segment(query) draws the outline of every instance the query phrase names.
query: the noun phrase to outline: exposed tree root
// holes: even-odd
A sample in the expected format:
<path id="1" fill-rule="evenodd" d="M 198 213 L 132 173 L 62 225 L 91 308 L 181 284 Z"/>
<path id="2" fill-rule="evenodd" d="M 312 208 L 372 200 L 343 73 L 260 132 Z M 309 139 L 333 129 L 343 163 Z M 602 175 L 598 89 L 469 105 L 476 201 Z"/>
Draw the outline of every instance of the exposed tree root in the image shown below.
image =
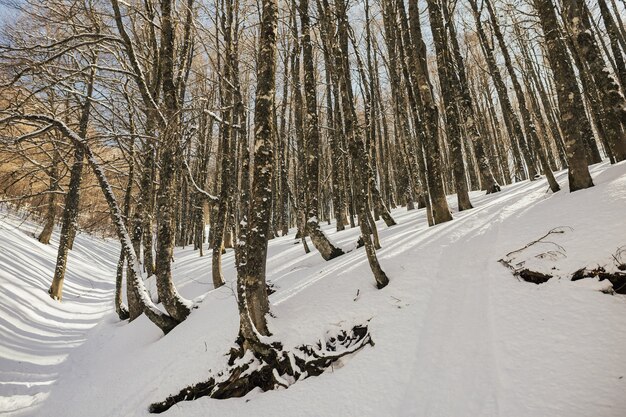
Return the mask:
<path id="1" fill-rule="evenodd" d="M 369 332 L 367 325 L 358 325 L 347 331 L 342 331 L 337 335 L 313 346 L 307 345 L 300 346 L 294 352 L 283 350 L 279 344 L 272 345 L 270 355 L 257 356 L 250 350 L 245 350 L 240 346 L 232 350 L 228 367 L 206 381 L 186 387 L 178 393 L 168 397 L 164 401 L 151 404 L 148 410 L 152 413 L 162 413 L 177 403 L 183 401 L 189 401 L 205 396 L 217 399 L 222 399 L 242 397 L 256 388 L 266 391 L 281 387 L 286 388 L 298 381 L 313 376 L 318 376 L 340 358 L 353 353 L 368 345 L 374 345 Z"/>
<path id="2" fill-rule="evenodd" d="M 502 191 L 500 185 L 496 182 L 494 182 L 494 184 L 486 190 L 486 194 L 488 195 L 494 193 Z"/>
<path id="3" fill-rule="evenodd" d="M 594 269 L 582 268 L 573 273 L 571 277 L 571 281 L 575 281 L 587 278 L 598 278 L 599 281 L 608 280 L 611 282 L 613 288 L 612 292 L 622 294 L 626 294 L 626 272 L 621 271 L 613 272 L 608 272 L 602 267 L 600 266 Z M 527 282 L 530 282 L 538 285 L 546 282 L 554 276 L 525 268 L 518 270 L 513 269 L 513 274 Z"/>
<path id="4" fill-rule="evenodd" d="M 609 280 L 613 287 L 613 291 L 620 294 L 626 294 L 626 272 L 619 271 L 612 273 L 608 272 L 602 267 L 600 266 L 594 269 L 590 269 L 584 268 L 580 269 L 573 274 L 571 280 L 575 281 L 586 278 L 593 278 L 598 277 L 600 281 Z"/>
<path id="5" fill-rule="evenodd" d="M 557 248 L 535 256 L 543 258 L 548 257 L 555 259 L 559 256 L 564 256 L 565 248 L 555 243 L 546 240 L 547 237 L 554 234 L 560 234 L 573 229 L 563 226 L 552 229 L 540 238 L 529 243 L 523 247 L 508 253 L 498 261 L 511 270 L 514 276 L 535 284 L 541 284 L 547 282 L 553 275 L 531 270 L 528 268 L 523 267 L 524 261 L 516 263 L 514 259 L 511 255 L 517 254 L 537 244 L 547 244 Z M 593 278 L 597 277 L 600 281 L 607 280 L 611 282 L 613 289 L 607 293 L 613 293 L 626 294 L 626 247 L 623 246 L 618 248 L 612 256 L 617 270 L 616 272 L 607 272 L 605 268 L 599 265 L 596 269 L 582 268 L 576 271 L 569 277 L 571 281 L 575 281 L 586 278 Z"/>
<path id="6" fill-rule="evenodd" d="M 267 294 L 268 296 L 275 293 L 276 291 L 276 287 L 274 283 L 269 281 L 266 281 L 266 288 Z"/>
<path id="7" fill-rule="evenodd" d="M 538 285 L 546 282 L 554 276 L 546 274 L 540 272 L 534 271 L 527 269 L 523 269 L 514 273 L 519 277 L 523 279 L 524 281 L 533 283 Z"/>
<path id="8" fill-rule="evenodd" d="M 117 313 L 120 320 L 125 320 L 129 319 L 130 316 L 128 308 L 123 304 L 122 304 L 116 309 L 116 313 Z"/>
<path id="9" fill-rule="evenodd" d="M 547 252 L 537 256 L 544 256 L 550 254 L 562 254 L 566 251 L 563 247 L 553 242 L 545 240 L 551 235 L 558 234 L 562 234 L 569 230 L 573 229 L 568 226 L 561 226 L 552 229 L 538 239 L 530 242 L 521 248 L 517 249 L 506 254 L 504 258 L 500 259 L 499 262 L 511 270 L 513 275 L 524 280 L 538 285 L 546 282 L 554 276 L 525 268 L 523 266 L 525 262 L 515 263 L 515 259 L 512 255 L 520 253 L 533 246 L 539 244 L 547 244 L 552 246 L 556 249 Z"/>

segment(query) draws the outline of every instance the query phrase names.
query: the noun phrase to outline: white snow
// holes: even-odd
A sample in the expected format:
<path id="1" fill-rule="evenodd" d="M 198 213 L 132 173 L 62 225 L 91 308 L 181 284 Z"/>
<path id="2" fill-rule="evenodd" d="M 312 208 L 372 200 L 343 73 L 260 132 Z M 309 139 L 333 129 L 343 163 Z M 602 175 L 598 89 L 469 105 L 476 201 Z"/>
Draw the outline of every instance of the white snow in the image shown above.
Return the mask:
<path id="1" fill-rule="evenodd" d="M 387 288 L 377 291 L 362 247 L 326 263 L 314 249 L 307 255 L 292 234 L 269 241 L 268 278 L 278 290 L 270 296 L 272 337 L 288 348 L 325 339 L 326 335 L 368 320 L 374 345 L 363 348 L 320 376 L 302 380 L 287 388 L 264 393 L 255 390 L 242 399 L 218 400 L 207 398 L 177 404 L 163 415 L 170 417 L 231 416 L 451 417 L 626 416 L 626 297 L 601 293 L 597 279 L 569 282 L 564 276 L 583 266 L 609 265 L 617 248 L 626 245 L 626 162 L 610 167 L 605 163 L 592 167 L 595 188 L 568 194 L 566 172 L 556 173 L 564 191 L 551 195 L 545 179 L 506 186 L 497 194 L 471 193 L 474 209 L 454 214 L 454 221 L 428 228 L 424 211 L 399 209 L 391 212 L 399 225 L 389 228 L 378 222 L 381 245 L 378 257 L 391 282 Z M 17 416 L 76 417 L 146 416 L 148 405 L 218 372 L 227 363 L 227 353 L 237 334 L 238 320 L 235 301 L 233 253 L 230 249 L 223 257 L 226 286 L 212 291 L 211 256 L 200 257 L 191 249 L 177 249 L 172 267 L 180 294 L 190 300 L 206 294 L 189 318 L 166 336 L 143 316 L 131 323 L 119 322 L 111 308 L 117 244 L 80 235 L 70 256 L 63 303 L 51 301 L 46 292 L 52 274 L 58 239 L 46 247 L 22 231 L 33 227 L 5 214 L 0 225 L 0 415 Z M 541 286 L 517 280 L 498 260 L 558 226 L 568 226 L 572 231 L 558 236 L 557 243 L 566 251 L 555 259 L 556 276 Z M 322 227 L 342 248 L 353 245 L 359 234 L 358 227 L 337 233 L 332 225 Z M 548 257 L 536 258 L 539 250 L 523 256 L 524 261 L 550 265 Z"/>

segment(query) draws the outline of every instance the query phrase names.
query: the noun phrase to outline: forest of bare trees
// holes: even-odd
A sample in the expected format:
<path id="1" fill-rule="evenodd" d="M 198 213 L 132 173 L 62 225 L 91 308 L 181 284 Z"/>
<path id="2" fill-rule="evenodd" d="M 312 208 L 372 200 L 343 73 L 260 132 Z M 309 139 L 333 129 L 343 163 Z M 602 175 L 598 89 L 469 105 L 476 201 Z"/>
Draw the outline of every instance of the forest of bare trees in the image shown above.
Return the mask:
<path id="1" fill-rule="evenodd" d="M 626 160 L 626 2 L 622 0 L 248 0 L 19 0 L 3 2 L 9 16 L 0 37 L 0 201 L 17 210 L 24 210 L 43 224 L 38 240 L 48 245 L 54 227 L 61 229 L 56 268 L 50 278 L 49 296 L 62 302 L 66 267 L 77 232 L 85 231 L 118 237 L 121 246 L 116 281 L 115 307 L 120 320 L 134 320 L 143 313 L 166 334 L 193 313 L 194 303 L 179 295 L 171 275 L 175 247 L 192 246 L 200 256 L 211 258 L 213 287 L 225 285 L 221 255 L 234 250 L 237 269 L 236 291 L 240 320 L 238 341 L 230 356 L 233 373 L 212 381 L 211 390 L 199 394 L 222 398 L 243 395 L 255 387 L 267 389 L 281 384 L 273 369 L 297 378 L 319 374 L 330 362 L 370 342 L 366 327 L 355 327 L 335 353 L 318 359 L 304 348 L 295 359 L 276 341 L 270 341 L 268 289 L 265 278 L 268 240 L 291 233 L 305 252 L 315 250 L 328 263 L 350 250 L 363 251 L 372 272 L 372 284 L 381 289 L 394 283 L 377 254 L 381 246 L 376 220 L 394 228 L 393 208 L 426 209 L 429 226 L 454 221 L 455 213 L 473 208 L 469 192 L 498 193 L 503 185 L 546 178 L 551 192 L 568 193 L 594 186 L 588 166 L 609 158 L 611 164 Z M 323 223 L 335 224 L 338 231 L 359 227 L 360 237 L 351 249 L 338 247 L 321 229 Z M 246 352 L 251 350 L 261 364 L 254 373 L 240 378 Z M 158 305 L 147 292 L 145 280 L 155 275 Z M 153 405 L 153 411 L 163 411 L 187 394 Z M 567 169 L 569 181 L 558 183 L 553 172 Z M 456 203 L 450 204 L 445 195 L 456 194 Z"/>

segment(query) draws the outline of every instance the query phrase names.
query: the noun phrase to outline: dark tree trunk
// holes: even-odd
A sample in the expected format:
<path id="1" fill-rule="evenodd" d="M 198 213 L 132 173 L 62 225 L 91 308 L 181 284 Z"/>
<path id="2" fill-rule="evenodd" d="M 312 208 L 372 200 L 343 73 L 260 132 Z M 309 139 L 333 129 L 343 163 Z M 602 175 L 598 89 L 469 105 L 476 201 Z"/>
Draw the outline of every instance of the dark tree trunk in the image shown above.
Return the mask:
<path id="1" fill-rule="evenodd" d="M 368 160 L 362 136 L 356 125 L 356 118 L 348 57 L 348 49 L 349 29 L 347 17 L 347 4 L 342 0 L 335 1 L 338 24 L 337 30 L 339 42 L 335 49 L 335 61 L 339 74 L 341 97 L 341 103 L 344 119 L 344 128 L 346 136 L 349 142 L 348 146 L 352 164 L 352 181 L 354 185 L 354 201 L 361 231 L 361 237 L 364 243 L 369 264 L 379 289 L 385 287 L 390 281 L 382 269 L 376 256 L 375 249 L 370 236 L 372 232 L 370 228 L 367 210 L 367 183 L 366 179 L 368 167 Z"/>
<path id="2" fill-rule="evenodd" d="M 49 293 L 52 298 L 58 300 L 62 299 L 63 286 L 67 263 L 68 252 L 71 248 L 76 229 L 78 225 L 78 218 L 80 191 L 85 154 L 82 146 L 75 146 L 74 157 L 74 163 L 71 170 L 69 187 L 65 202 L 60 239 L 57 255 L 57 259 L 53 278 Z M 79 135 L 82 141 L 86 138 L 92 105 L 91 100 L 93 95 L 95 78 L 95 65 L 90 72 L 87 88 L 86 97 L 82 109 L 81 117 L 79 123 Z"/>
<path id="3" fill-rule="evenodd" d="M 240 322 L 243 338 L 255 349 L 256 332 L 262 335 L 269 335 L 266 316 L 269 311 L 269 303 L 265 280 L 266 274 L 267 244 L 272 203 L 272 192 L 271 188 L 274 163 L 274 118 L 273 113 L 275 89 L 276 43 L 278 13 L 276 0 L 263 0 L 262 4 L 257 73 L 257 84 L 255 106 L 254 169 L 250 205 L 250 221 L 244 241 L 240 235 L 241 244 L 246 246 L 245 267 L 238 269 L 238 286 Z"/>
<path id="4" fill-rule="evenodd" d="M 605 0 L 598 0 L 598 3 L 603 21 L 608 34 L 612 53 L 614 58 L 617 76 L 622 88 L 622 93 L 626 92 L 626 66 L 620 45 L 620 35 L 619 30 Z"/>
<path id="5" fill-rule="evenodd" d="M 300 0 L 299 9 L 301 23 L 305 98 L 306 110 L 306 119 L 304 120 L 306 164 L 306 176 L 308 188 L 307 201 L 306 231 L 314 245 L 322 256 L 327 261 L 344 254 L 340 248 L 333 245 L 322 231 L 319 225 L 318 201 L 319 183 L 319 163 L 320 145 L 319 122 L 317 112 L 317 103 L 314 72 L 313 54 L 311 40 L 311 31 L 308 10 L 308 0 Z"/>
<path id="6" fill-rule="evenodd" d="M 433 89 L 429 77 L 426 47 L 422 37 L 417 1 L 409 1 L 409 17 L 410 37 L 412 41 L 410 54 L 415 54 L 415 65 L 412 65 L 413 77 L 420 102 L 421 111 L 425 123 L 424 148 L 426 163 L 427 184 L 431 206 L 432 224 L 437 224 L 453 220 L 447 202 L 442 178 L 441 155 L 439 140 L 439 112 L 434 100 Z M 402 22 L 406 20 L 401 17 Z"/>
<path id="7" fill-rule="evenodd" d="M 431 29 L 436 51 L 437 66 L 442 97 L 445 109 L 445 129 L 450 146 L 454 184 L 457 195 L 458 210 L 461 211 L 473 208 L 470 200 L 463 154 L 461 131 L 459 124 L 459 116 L 457 104 L 458 84 L 451 78 L 455 77 L 450 51 L 444 26 L 442 11 L 438 0 L 427 0 Z"/>
<path id="8" fill-rule="evenodd" d="M 554 77 L 557 88 L 557 95 L 561 115 L 560 120 L 561 128 L 565 136 L 565 145 L 569 168 L 568 174 L 570 191 L 575 191 L 593 186 L 593 182 L 589 173 L 582 137 L 581 127 L 576 115 L 583 113 L 582 103 L 574 99 L 578 88 L 574 70 L 567 54 L 567 49 L 560 30 L 552 0 L 534 0 L 535 7 L 538 11 L 547 46 L 548 58 Z"/>
<path id="9" fill-rule="evenodd" d="M 335 48 L 334 31 L 331 26 L 331 16 L 329 8 L 324 6 L 317 0 L 317 8 L 320 21 L 322 46 L 325 68 L 325 79 L 327 87 L 326 97 L 328 125 L 333 130 L 329 133 L 330 157 L 330 167 L 331 173 L 333 209 L 336 222 L 336 231 L 342 231 L 348 223 L 346 218 L 345 179 L 345 161 L 340 145 L 344 141 L 341 117 L 339 110 L 338 76 L 332 56 Z"/>
<path id="10" fill-rule="evenodd" d="M 567 24 L 573 36 L 575 46 L 579 54 L 589 67 L 589 72 L 600 95 L 605 116 L 604 121 L 608 141 L 616 161 L 626 160 L 626 134 L 623 129 L 626 125 L 626 101 L 619 88 L 618 84 L 607 68 L 598 46 L 591 31 L 588 10 L 583 0 L 564 0 Z"/>
<path id="11" fill-rule="evenodd" d="M 56 215 L 56 194 L 60 188 L 58 183 L 59 181 L 58 164 L 60 163 L 61 157 L 58 148 L 54 144 L 53 155 L 48 174 L 50 178 L 49 193 L 47 197 L 45 221 L 44 226 L 38 237 L 39 242 L 45 244 L 49 244 L 54 227 Z"/>
<path id="12" fill-rule="evenodd" d="M 176 174 L 181 166 L 180 122 L 179 106 L 175 82 L 174 63 L 175 32 L 172 13 L 173 4 L 172 0 L 161 0 L 161 33 L 162 51 L 161 55 L 163 96 L 164 100 L 166 126 L 162 126 L 160 130 L 159 186 L 157 192 L 157 205 L 156 209 L 157 217 L 156 280 L 159 298 L 169 315 L 179 322 L 183 321 L 190 314 L 190 303 L 182 299 L 177 292 L 173 282 L 171 266 L 175 241 L 175 215 L 174 211 L 177 205 L 177 187 Z"/>

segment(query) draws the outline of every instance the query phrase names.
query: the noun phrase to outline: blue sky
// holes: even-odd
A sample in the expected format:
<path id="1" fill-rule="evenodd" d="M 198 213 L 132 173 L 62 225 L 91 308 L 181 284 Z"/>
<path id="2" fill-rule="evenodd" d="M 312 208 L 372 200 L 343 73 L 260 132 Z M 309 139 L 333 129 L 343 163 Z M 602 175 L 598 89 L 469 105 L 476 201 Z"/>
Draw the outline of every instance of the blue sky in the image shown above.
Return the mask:
<path id="1" fill-rule="evenodd" d="M 0 0 L 0 24 L 2 24 L 6 21 L 11 19 L 15 16 L 17 12 L 11 5 L 11 3 L 20 3 L 20 0 L 14 1 L 16 0 Z"/>

